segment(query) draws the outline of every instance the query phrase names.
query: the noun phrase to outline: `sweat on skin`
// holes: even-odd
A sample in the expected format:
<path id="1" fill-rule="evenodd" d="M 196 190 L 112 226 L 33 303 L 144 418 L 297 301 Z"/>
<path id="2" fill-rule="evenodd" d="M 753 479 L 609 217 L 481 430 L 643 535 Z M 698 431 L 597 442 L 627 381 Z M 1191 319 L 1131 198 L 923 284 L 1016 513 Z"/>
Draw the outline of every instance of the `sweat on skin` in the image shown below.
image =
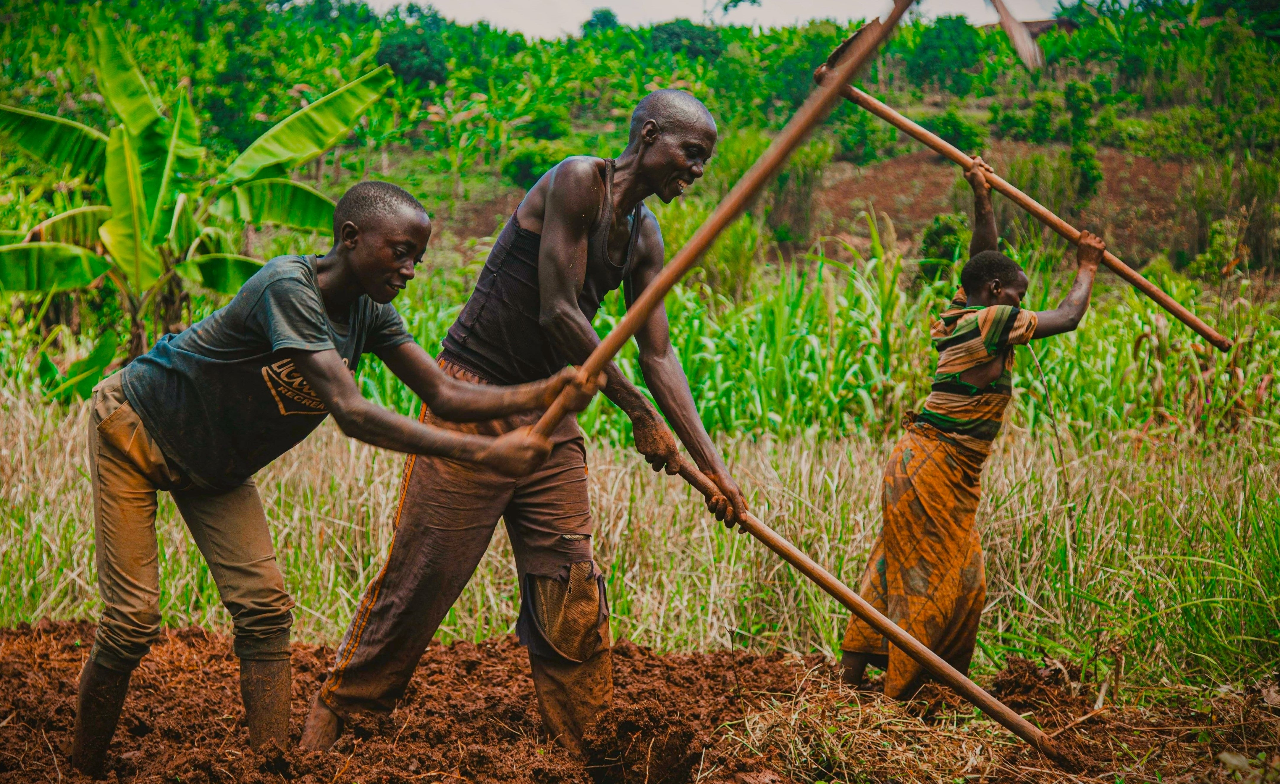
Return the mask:
<path id="1" fill-rule="evenodd" d="M 153 349 L 95 388 L 89 437 L 98 576 L 105 607 L 79 689 L 72 764 L 90 775 L 100 775 L 132 672 L 159 634 L 159 579 L 154 528 L 158 490 L 170 492 L 205 559 L 234 624 L 235 650 L 241 661 L 241 685 L 252 745 L 283 744 L 288 738 L 289 640 L 293 606 L 277 564 L 253 474 L 302 440 L 330 413 L 346 434 L 377 446 L 414 454 L 439 455 L 484 466 L 503 475 L 526 475 L 538 468 L 550 451 L 550 442 L 527 431 L 514 431 L 496 439 L 444 430 L 386 411 L 361 397 L 353 376 L 363 354 L 374 353 L 442 417 L 471 421 L 544 408 L 570 383 L 574 407 L 584 407 L 595 387 L 574 382 L 572 370 L 516 388 L 469 384 L 447 376 L 412 339 L 390 302 L 412 279 L 432 231 L 422 207 L 404 190 L 382 183 L 362 183 L 352 188 L 335 207 L 334 247 L 324 256 L 282 256 L 267 262 L 226 306 L 184 332 L 163 337 Z"/>
<path id="2" fill-rule="evenodd" d="M 603 577 L 591 554 L 594 526 L 587 495 L 585 447 L 575 421 L 565 418 L 552 436 L 552 455 L 538 472 L 520 480 L 430 457 L 409 458 L 396 519 L 396 533 L 386 564 L 368 589 L 337 653 L 333 671 L 317 694 L 301 740 L 305 749 L 327 749 L 341 732 L 344 717 L 360 711 L 390 713 L 401 698 L 437 627 L 465 586 L 502 518 L 513 547 L 523 600 L 516 630 L 527 649 L 542 718 L 551 737 L 578 753 L 584 728 L 612 701 L 612 683 L 607 601 Z M 657 218 L 642 204 L 649 195 L 670 203 L 702 175 L 718 139 L 714 120 L 697 98 L 677 90 L 662 90 L 645 97 L 633 112 L 628 146 L 616 160 L 574 155 L 553 167 L 528 192 L 500 234 L 471 295 L 443 342 L 441 364 L 456 377 L 496 384 L 530 382 L 585 360 L 600 342 L 590 323 L 606 293 L 620 286 L 629 306 L 661 272 L 665 256 Z M 731 525 L 748 507 L 698 416 L 681 364 L 672 346 L 665 310 L 658 306 L 636 335 L 640 368 L 657 408 L 610 363 L 603 392 L 632 420 L 636 446 L 654 469 L 674 472 L 679 440 L 718 488 L 706 501 L 716 516 Z M 519 416 L 488 423 L 450 428 L 496 435 L 537 420 Z M 435 412 L 424 407 L 422 419 L 429 422 Z"/>

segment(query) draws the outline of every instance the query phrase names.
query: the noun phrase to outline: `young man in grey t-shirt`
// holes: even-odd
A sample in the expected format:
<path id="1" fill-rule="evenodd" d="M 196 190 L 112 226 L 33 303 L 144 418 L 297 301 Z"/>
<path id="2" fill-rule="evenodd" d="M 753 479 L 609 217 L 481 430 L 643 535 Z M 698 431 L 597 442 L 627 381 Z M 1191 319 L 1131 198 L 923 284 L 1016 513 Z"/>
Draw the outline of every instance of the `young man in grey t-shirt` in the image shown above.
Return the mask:
<path id="1" fill-rule="evenodd" d="M 277 564 L 253 474 L 298 443 L 330 413 L 345 434 L 376 446 L 412 454 L 438 456 L 480 465 L 514 477 L 536 471 L 550 451 L 550 442 L 525 428 L 494 439 L 436 428 L 377 407 L 361 396 L 353 376 L 363 353 L 374 353 L 441 418 L 457 421 L 485 420 L 547 407 L 568 383 L 575 389 L 574 409 L 582 409 L 596 389 L 575 384 L 572 369 L 544 381 L 508 387 L 468 384 L 447 376 L 412 338 L 390 302 L 412 279 L 432 231 L 428 216 L 412 195 L 388 183 L 366 182 L 350 188 L 335 208 L 333 248 L 324 256 L 282 256 L 270 261 L 221 309 L 181 334 L 165 336 L 146 354 L 95 387 L 89 435 L 98 577 L 105 608 L 80 681 L 72 764 L 93 777 L 104 774 L 105 754 L 119 717 L 131 673 L 159 635 L 159 582 L 155 520 L 158 489 L 170 492 L 206 561 L 232 619 L 250 742 L 253 747 L 287 743 L 290 693 L 289 636 L 293 606 Z"/>

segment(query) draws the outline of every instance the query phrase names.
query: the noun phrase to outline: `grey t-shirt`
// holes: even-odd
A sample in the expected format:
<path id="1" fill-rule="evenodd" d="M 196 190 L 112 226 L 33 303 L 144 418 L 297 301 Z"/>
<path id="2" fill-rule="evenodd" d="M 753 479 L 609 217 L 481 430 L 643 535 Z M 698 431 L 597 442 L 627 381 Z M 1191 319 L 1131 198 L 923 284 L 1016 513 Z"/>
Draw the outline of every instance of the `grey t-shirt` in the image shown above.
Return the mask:
<path id="1" fill-rule="evenodd" d="M 124 369 L 122 379 L 126 397 L 162 451 L 198 485 L 214 491 L 234 488 L 306 437 L 328 415 L 326 408 L 295 367 L 289 350 L 316 351 L 335 349 L 354 375 L 362 354 L 389 348 L 412 340 L 396 310 L 389 304 L 379 305 L 363 295 L 352 303 L 345 325 L 329 320 L 317 282 L 314 256 L 282 256 L 271 260 L 245 283 L 229 304 L 178 335 L 168 335 Z"/>

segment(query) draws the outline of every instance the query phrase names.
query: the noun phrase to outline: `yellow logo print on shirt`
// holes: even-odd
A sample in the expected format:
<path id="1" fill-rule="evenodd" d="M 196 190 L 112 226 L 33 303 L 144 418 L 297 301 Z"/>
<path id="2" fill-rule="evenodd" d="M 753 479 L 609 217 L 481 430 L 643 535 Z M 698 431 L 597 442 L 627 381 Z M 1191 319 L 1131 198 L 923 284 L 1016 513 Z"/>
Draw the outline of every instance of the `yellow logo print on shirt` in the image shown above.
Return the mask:
<path id="1" fill-rule="evenodd" d="M 262 367 L 262 374 L 272 395 L 278 404 L 281 415 L 305 414 L 327 415 L 326 407 L 296 368 L 292 359 L 284 359 Z"/>

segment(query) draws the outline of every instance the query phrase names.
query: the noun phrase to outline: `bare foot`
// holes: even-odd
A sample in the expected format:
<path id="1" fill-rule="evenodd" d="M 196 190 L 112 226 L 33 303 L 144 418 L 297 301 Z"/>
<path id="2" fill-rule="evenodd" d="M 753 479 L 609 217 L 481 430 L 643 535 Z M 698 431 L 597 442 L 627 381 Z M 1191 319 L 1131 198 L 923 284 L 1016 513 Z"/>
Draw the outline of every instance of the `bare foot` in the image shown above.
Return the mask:
<path id="1" fill-rule="evenodd" d="M 311 709 L 304 726 L 300 743 L 300 748 L 305 751 L 327 751 L 334 743 L 341 733 L 343 725 L 342 719 L 325 705 L 318 693 L 313 700 Z"/>

